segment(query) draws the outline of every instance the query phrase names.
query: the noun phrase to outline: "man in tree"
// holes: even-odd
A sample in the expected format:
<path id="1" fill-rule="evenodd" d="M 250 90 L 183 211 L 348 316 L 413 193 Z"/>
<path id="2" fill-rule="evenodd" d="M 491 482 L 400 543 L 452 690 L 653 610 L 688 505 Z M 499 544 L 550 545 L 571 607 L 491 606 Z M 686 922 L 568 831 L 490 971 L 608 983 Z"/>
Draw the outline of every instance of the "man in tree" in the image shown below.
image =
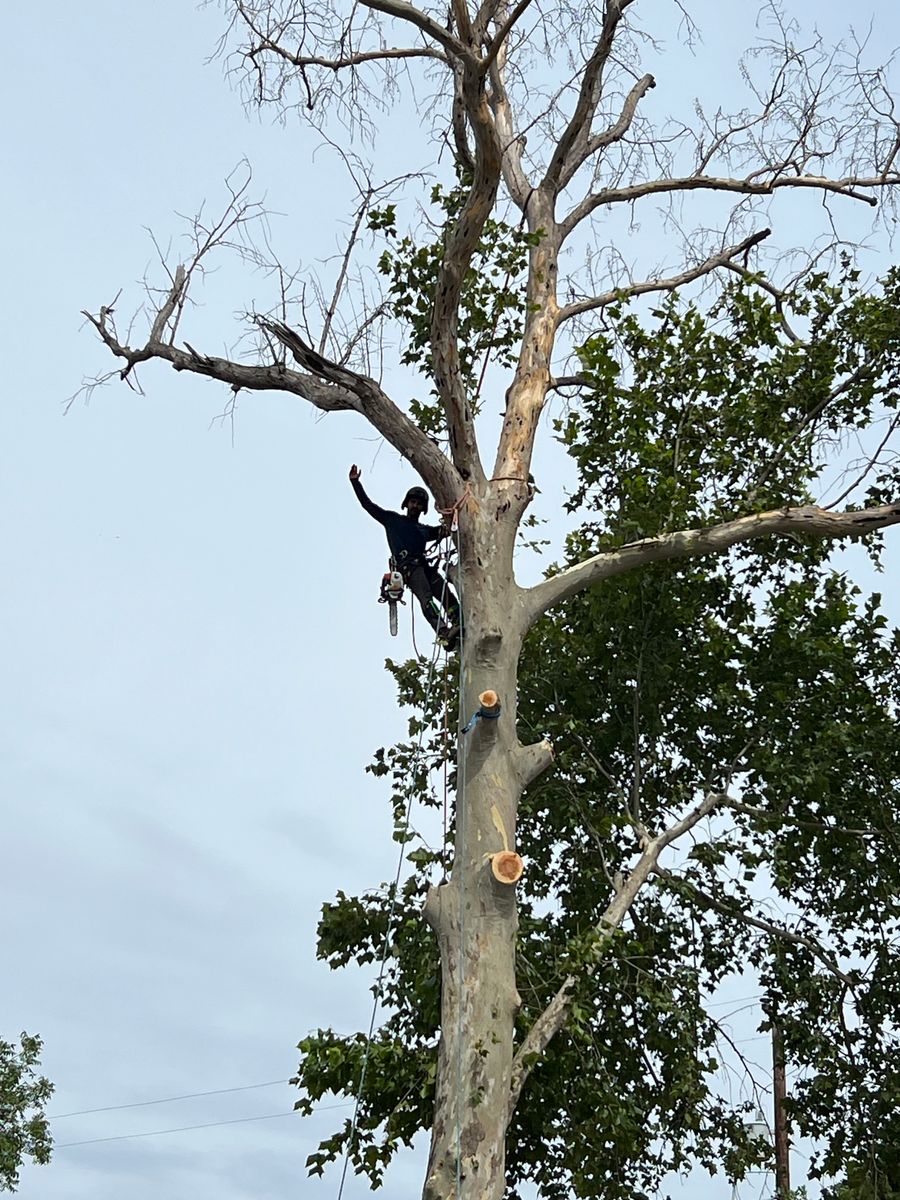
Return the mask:
<path id="1" fill-rule="evenodd" d="M 419 602 L 425 617 L 449 650 L 453 650 L 458 642 L 460 618 L 459 603 L 448 582 L 425 556 L 427 544 L 449 536 L 449 528 L 444 524 L 429 527 L 420 523 L 420 517 L 428 511 L 429 498 L 424 488 L 416 486 L 408 490 L 401 506 L 405 513 L 382 509 L 370 499 L 361 484 L 359 467 L 354 464 L 350 469 L 349 478 L 362 507 L 377 521 L 384 526 L 393 561 Z"/>

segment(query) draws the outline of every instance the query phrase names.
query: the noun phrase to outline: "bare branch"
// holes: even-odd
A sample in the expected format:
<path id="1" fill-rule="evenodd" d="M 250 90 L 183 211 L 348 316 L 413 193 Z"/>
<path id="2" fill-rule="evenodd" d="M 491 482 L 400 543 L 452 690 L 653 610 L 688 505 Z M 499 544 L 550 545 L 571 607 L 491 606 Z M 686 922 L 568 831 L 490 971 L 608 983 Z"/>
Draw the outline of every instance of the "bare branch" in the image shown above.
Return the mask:
<path id="1" fill-rule="evenodd" d="M 522 161 L 524 140 L 516 134 L 511 106 L 506 86 L 507 52 L 508 48 L 505 42 L 497 44 L 497 52 L 490 68 L 491 91 L 490 101 L 498 136 L 502 149 L 502 173 L 507 188 L 514 202 L 524 214 L 532 188 L 524 170 Z M 498 4 L 498 17 L 504 17 L 508 7 L 505 0 Z"/>
<path id="2" fill-rule="evenodd" d="M 720 191 L 746 195 L 771 195 L 781 189 L 811 189 L 845 196 L 877 207 L 878 201 L 875 196 L 868 194 L 869 190 L 893 187 L 900 183 L 900 173 L 893 171 L 883 176 L 833 178 L 806 175 L 780 176 L 763 181 L 746 178 L 734 178 L 700 175 L 650 180 L 624 187 L 603 189 L 584 198 L 561 222 L 564 239 L 597 208 L 618 203 L 634 201 L 651 195 L 698 190 Z"/>
<path id="3" fill-rule="evenodd" d="M 451 125 L 453 133 L 457 161 L 463 169 L 473 175 L 475 168 L 475 163 L 468 140 L 465 105 L 462 92 L 463 82 L 463 69 L 460 64 L 454 63 L 454 79 L 453 98 L 451 112 Z"/>
<path id="4" fill-rule="evenodd" d="M 483 69 L 488 70 L 496 59 L 516 23 L 534 0 L 519 0 L 512 12 L 507 16 L 491 40 L 486 56 L 482 59 Z"/>
<path id="5" fill-rule="evenodd" d="M 775 813 L 728 798 L 724 802 L 725 806 L 734 811 L 752 816 L 756 819 L 770 823 L 774 822 L 843 835 L 860 837 L 875 836 L 882 836 L 882 832 L 873 828 L 865 829 L 830 825 L 825 822 L 806 819 L 790 814 Z"/>
<path id="6" fill-rule="evenodd" d="M 559 315 L 559 324 L 588 311 L 604 307 L 627 298 L 652 292 L 673 291 L 719 268 L 728 266 L 733 259 L 747 252 L 770 235 L 772 230 L 766 228 L 748 237 L 741 242 L 709 257 L 705 261 L 674 276 L 649 280 L 620 287 L 599 295 L 571 303 L 562 308 Z"/>
<path id="7" fill-rule="evenodd" d="M 366 63 L 403 59 L 431 58 L 443 62 L 448 62 L 447 56 L 436 48 L 427 46 L 411 48 L 391 47 L 376 50 L 355 52 L 339 58 L 331 58 L 312 55 L 305 55 L 290 51 L 268 38 L 261 36 L 258 45 L 251 47 L 247 52 L 247 57 L 253 60 L 263 51 L 271 53 L 298 68 L 311 67 L 315 66 L 337 71 L 353 68 Z"/>
<path id="8" fill-rule="evenodd" d="M 158 311 L 152 325 L 149 339 L 151 343 L 161 341 L 165 332 L 166 328 L 182 298 L 186 284 L 187 276 L 183 265 L 179 264 L 172 280 L 172 286 L 165 301 Z"/>
<path id="9" fill-rule="evenodd" d="M 350 261 L 354 251 L 362 222 L 368 210 L 372 195 L 371 190 L 365 194 L 362 202 L 356 213 L 347 242 L 330 304 L 325 314 L 318 347 L 319 353 L 323 354 L 328 343 L 328 337 L 342 291 L 346 281 Z"/>
<path id="10" fill-rule="evenodd" d="M 868 458 L 851 483 L 832 501 L 823 507 L 829 510 L 846 501 L 849 496 L 860 486 L 879 463 L 882 452 L 900 424 L 900 413 L 896 413 L 890 420 L 886 431 L 875 451 Z"/>
<path id="11" fill-rule="evenodd" d="M 477 57 L 444 27 L 427 14 L 405 0 L 360 0 L 363 7 L 378 11 L 401 20 L 418 28 L 427 36 L 438 42 L 451 57 L 463 60 L 473 65 L 478 62 Z"/>
<path id="12" fill-rule="evenodd" d="M 284 323 L 263 317 L 257 317 L 258 324 L 288 349 L 299 364 L 315 376 L 352 394 L 355 399 L 354 408 L 369 420 L 376 430 L 405 457 L 409 460 L 430 486 L 439 504 L 454 503 L 462 487 L 462 480 L 447 459 L 428 437 L 390 399 L 375 380 L 325 358 Z"/>
<path id="13" fill-rule="evenodd" d="M 655 872 L 661 852 L 713 811 L 723 797 L 720 793 L 710 793 L 692 811 L 661 834 L 650 839 L 627 879 L 623 881 L 612 901 L 595 928 L 596 941 L 592 947 L 591 961 L 583 969 L 588 978 L 595 972 L 610 943 L 647 879 Z M 553 1038 L 567 1024 L 579 976 L 569 974 L 541 1016 L 537 1018 L 515 1054 L 512 1067 L 508 1113 L 512 1116 L 530 1072 Z"/>
<path id="14" fill-rule="evenodd" d="M 735 904 L 730 904 L 707 893 L 689 881 L 664 868 L 657 867 L 655 871 L 662 879 L 673 882 L 678 889 L 687 891 L 704 905 L 749 927 L 760 930 L 782 941 L 801 946 L 809 951 L 836 978 L 849 987 L 854 987 L 854 980 L 842 970 L 838 964 L 822 945 L 813 938 L 800 934 L 785 927 L 741 911 Z"/>
<path id="15" fill-rule="evenodd" d="M 852 387 L 876 374 L 881 355 L 876 355 L 867 359 L 835 385 L 817 404 L 801 416 L 782 442 L 775 453 L 768 458 L 762 470 L 753 483 L 747 495 L 748 502 L 753 503 L 762 487 L 771 477 L 789 449 L 801 434 L 818 420 L 833 401 L 843 395 Z M 841 497 L 827 507 L 832 507 L 846 497 Z"/>
<path id="16" fill-rule="evenodd" d="M 633 123 L 639 102 L 648 91 L 656 86 L 654 76 L 646 74 L 634 84 L 624 102 L 622 110 L 616 121 L 603 132 L 587 139 L 577 155 L 572 155 L 560 178 L 560 189 L 566 187 L 580 167 L 598 151 L 611 145 L 625 137 Z"/>
<path id="17" fill-rule="evenodd" d="M 549 194 L 555 196 L 564 185 L 563 180 L 572 175 L 584 158 L 590 135 L 590 129 L 602 89 L 603 73 L 612 51 L 617 29 L 624 13 L 632 0 L 605 0 L 603 21 L 599 38 L 592 54 L 583 71 L 577 104 L 568 125 L 558 140 L 542 184 Z"/>
<path id="18" fill-rule="evenodd" d="M 487 97 L 482 73 L 464 61 L 459 83 L 461 100 L 476 143 L 474 176 L 460 214 L 448 233 L 435 287 L 431 326 L 434 378 L 445 411 L 453 460 L 464 479 L 483 484 L 484 476 L 476 439 L 473 407 L 466 392 L 461 373 L 458 337 L 460 299 L 467 270 L 485 225 L 495 205 L 502 169 L 502 151 Z"/>
<path id="19" fill-rule="evenodd" d="M 564 388 L 573 387 L 589 387 L 591 384 L 589 377 L 582 375 L 574 375 L 570 376 L 551 377 L 548 387 L 548 391 L 559 391 Z"/>
<path id="20" fill-rule="evenodd" d="M 126 363 L 118 375 L 127 381 L 137 366 L 153 359 L 168 361 L 176 370 L 196 373 L 230 385 L 234 390 L 281 391 L 297 395 L 324 412 L 355 411 L 361 414 L 416 468 L 434 492 L 440 503 L 453 503 L 463 484 L 449 461 L 432 441 L 395 405 L 375 381 L 325 359 L 282 323 L 261 317 L 256 319 L 260 327 L 288 348 L 308 373 L 300 374 L 279 363 L 251 365 L 202 354 L 186 343 L 185 351 L 168 342 L 151 339 L 139 350 L 120 343 L 111 324 L 107 307 L 98 314 L 84 313 L 110 351 Z M 175 282 L 163 308 L 173 306 L 180 287 L 180 273 L 176 271 Z M 152 327 L 163 326 L 157 315 Z"/>
<path id="21" fill-rule="evenodd" d="M 299 396 L 324 412 L 359 410 L 356 398 L 348 389 L 328 383 L 309 375 L 301 375 L 284 367 L 281 363 L 251 365 L 213 356 L 202 355 L 191 347 L 181 350 L 167 342 L 150 341 L 142 348 L 136 349 L 120 343 L 110 325 L 107 309 L 102 308 L 97 316 L 85 310 L 82 314 L 90 321 L 111 353 L 127 364 L 118 372 L 119 379 L 126 380 L 137 366 L 154 359 L 167 361 L 177 370 L 200 374 L 239 389 L 259 391 L 283 391 Z"/>
<path id="22" fill-rule="evenodd" d="M 493 471 L 494 478 L 528 478 L 537 426 L 546 398 L 551 376 L 550 365 L 558 323 L 558 270 L 559 236 L 552 209 L 553 200 L 542 185 L 530 194 L 525 210 L 531 232 L 541 234 L 540 239 L 530 247 L 525 303 L 526 315 L 515 377 L 506 395 L 506 411 Z"/>
<path id="23" fill-rule="evenodd" d="M 722 552 L 733 545 L 776 534 L 785 534 L 837 539 L 864 536 L 874 531 L 900 522 L 900 503 L 835 514 L 812 505 L 753 514 L 706 528 L 681 531 L 649 538 L 598 554 L 547 579 L 524 592 L 525 628 L 529 627 L 549 608 L 596 582 L 637 569 L 651 563 Z"/>

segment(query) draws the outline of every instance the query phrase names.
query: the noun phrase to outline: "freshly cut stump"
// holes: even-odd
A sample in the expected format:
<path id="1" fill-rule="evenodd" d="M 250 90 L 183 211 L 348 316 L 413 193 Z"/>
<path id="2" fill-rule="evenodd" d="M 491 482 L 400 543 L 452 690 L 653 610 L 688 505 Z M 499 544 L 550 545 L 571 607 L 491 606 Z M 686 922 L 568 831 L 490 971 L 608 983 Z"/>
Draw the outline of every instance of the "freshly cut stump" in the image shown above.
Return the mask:
<path id="1" fill-rule="evenodd" d="M 517 853 L 510 851 L 501 851 L 491 856 L 491 867 L 493 875 L 499 882 L 509 885 L 515 884 L 521 877 L 524 871 L 524 864 L 522 859 Z"/>

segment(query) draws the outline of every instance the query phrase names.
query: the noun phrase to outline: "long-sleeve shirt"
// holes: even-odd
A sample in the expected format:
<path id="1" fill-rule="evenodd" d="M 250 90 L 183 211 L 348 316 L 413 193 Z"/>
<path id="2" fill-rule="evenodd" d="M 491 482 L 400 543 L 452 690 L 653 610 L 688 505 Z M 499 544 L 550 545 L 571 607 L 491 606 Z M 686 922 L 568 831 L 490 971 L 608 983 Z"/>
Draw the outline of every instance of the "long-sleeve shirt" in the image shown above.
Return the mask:
<path id="1" fill-rule="evenodd" d="M 359 480 L 354 478 L 351 483 L 362 507 L 377 521 L 384 526 L 389 546 L 392 554 L 399 564 L 421 558 L 424 554 L 427 543 L 439 540 L 447 534 L 443 526 L 426 526 L 402 513 L 384 509 L 374 503 L 368 496 Z"/>

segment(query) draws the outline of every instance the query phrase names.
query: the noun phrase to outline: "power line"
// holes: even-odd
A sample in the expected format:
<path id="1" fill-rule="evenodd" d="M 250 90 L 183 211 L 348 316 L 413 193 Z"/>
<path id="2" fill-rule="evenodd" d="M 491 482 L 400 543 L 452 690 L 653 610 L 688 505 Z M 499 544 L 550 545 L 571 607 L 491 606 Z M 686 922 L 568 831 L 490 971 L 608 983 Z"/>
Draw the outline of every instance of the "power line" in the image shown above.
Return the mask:
<path id="1" fill-rule="evenodd" d="M 53 1150 L 66 1148 L 122 1140 L 126 1140 L 210 1128 L 235 1124 L 275 1119 L 281 1117 L 298 1115 L 295 1109 L 285 1112 L 220 1121 L 131 1134 L 110 1136 L 54 1145 Z M 312 1111 L 316 1112 L 345 1107 L 348 1107 L 351 1102 L 319 1106 Z"/>
<path id="2" fill-rule="evenodd" d="M 215 1122 L 126 1135 L 118 1135 L 60 1144 L 53 1148 L 58 1149 L 121 1140 L 160 1135 L 207 1128 L 216 1126 L 272 1119 L 290 1115 L 295 1115 L 293 1111 Z"/>
<path id="3" fill-rule="evenodd" d="M 706 1001 L 706 1007 L 720 1007 L 735 1004 L 742 1004 L 746 1002 L 755 1002 L 762 998 L 763 993 L 757 993 L 755 995 L 730 999 L 726 999 L 715 1001 Z"/>
<path id="4" fill-rule="evenodd" d="M 288 1080 L 281 1079 L 274 1081 L 212 1090 L 173 1096 L 157 1099 L 98 1107 L 86 1110 L 81 1110 L 60 1114 L 50 1114 L 49 1119 L 56 1120 L 95 1113 L 162 1104 L 188 1099 L 205 1097 L 215 1095 L 263 1088 L 288 1083 Z"/>

